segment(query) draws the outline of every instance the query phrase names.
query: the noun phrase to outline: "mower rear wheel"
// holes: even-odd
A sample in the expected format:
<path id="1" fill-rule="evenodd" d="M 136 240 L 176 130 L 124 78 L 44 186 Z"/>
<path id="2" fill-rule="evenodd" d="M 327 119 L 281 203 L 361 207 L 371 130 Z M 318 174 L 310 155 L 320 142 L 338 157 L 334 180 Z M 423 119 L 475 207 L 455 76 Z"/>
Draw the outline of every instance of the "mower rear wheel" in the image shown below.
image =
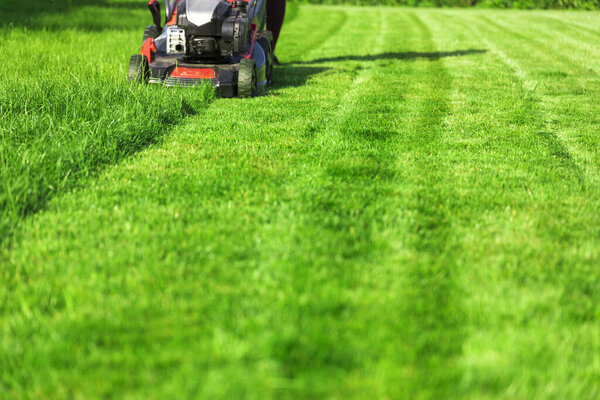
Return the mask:
<path id="1" fill-rule="evenodd" d="M 272 50 L 273 37 L 272 32 L 268 31 L 261 32 L 257 41 L 262 47 L 264 51 L 266 58 L 265 62 L 266 74 L 267 83 L 270 85 L 272 81 L 273 61 L 273 48 Z"/>
<path id="2" fill-rule="evenodd" d="M 255 97 L 257 93 L 257 79 L 256 64 L 255 60 L 251 59 L 240 59 L 238 78 L 238 97 L 245 98 L 251 97 Z"/>
<path id="3" fill-rule="evenodd" d="M 130 82 L 143 83 L 147 83 L 149 79 L 150 72 L 147 58 L 144 55 L 138 54 L 131 56 L 128 69 L 128 79 Z"/>

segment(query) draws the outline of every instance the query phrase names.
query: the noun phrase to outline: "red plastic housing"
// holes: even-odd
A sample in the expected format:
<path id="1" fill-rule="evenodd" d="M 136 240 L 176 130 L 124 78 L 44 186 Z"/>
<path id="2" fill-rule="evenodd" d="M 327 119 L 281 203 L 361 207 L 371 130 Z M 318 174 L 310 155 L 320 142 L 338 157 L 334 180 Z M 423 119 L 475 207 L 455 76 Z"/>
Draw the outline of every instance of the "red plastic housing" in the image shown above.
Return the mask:
<path id="1" fill-rule="evenodd" d="M 215 71 L 211 68 L 194 68 L 176 67 L 170 75 L 171 77 L 189 79 L 215 79 Z"/>

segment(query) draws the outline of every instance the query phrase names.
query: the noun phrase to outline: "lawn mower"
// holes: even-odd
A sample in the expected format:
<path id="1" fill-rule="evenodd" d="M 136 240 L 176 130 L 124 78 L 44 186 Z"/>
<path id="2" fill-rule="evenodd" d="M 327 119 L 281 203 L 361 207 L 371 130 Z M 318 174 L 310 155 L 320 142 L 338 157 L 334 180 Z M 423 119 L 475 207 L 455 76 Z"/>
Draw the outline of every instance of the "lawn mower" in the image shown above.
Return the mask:
<path id="1" fill-rule="evenodd" d="M 165 0 L 166 12 L 165 26 L 161 27 L 161 13 L 159 0 L 150 0 L 148 6 L 153 18 L 153 24 L 145 29 L 141 52 L 131 57 L 128 70 L 128 79 L 133 82 L 146 83 L 159 83 L 169 86 L 194 86 L 209 81 L 216 87 L 219 94 L 224 97 L 253 97 L 260 93 L 271 81 L 273 61 L 273 34 L 266 30 L 266 0 Z"/>

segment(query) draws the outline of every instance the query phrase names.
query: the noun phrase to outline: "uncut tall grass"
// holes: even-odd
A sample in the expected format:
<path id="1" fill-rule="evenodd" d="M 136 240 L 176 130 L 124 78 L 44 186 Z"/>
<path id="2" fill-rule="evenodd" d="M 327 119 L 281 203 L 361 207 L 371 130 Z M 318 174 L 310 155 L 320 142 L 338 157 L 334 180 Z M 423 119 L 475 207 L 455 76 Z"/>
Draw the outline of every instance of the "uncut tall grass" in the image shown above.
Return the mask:
<path id="1" fill-rule="evenodd" d="M 116 65 L 110 49 L 114 42 L 111 37 L 122 38 L 117 32 L 108 32 L 102 54 L 93 54 L 98 49 L 80 39 L 76 29 L 63 32 L 32 32 L 28 28 L 3 31 L 9 37 L 8 46 L 0 47 L 0 67 L 6 72 L 0 83 L 0 242 L 4 241 L 21 218 L 39 210 L 53 195 L 73 189 L 80 180 L 95 174 L 106 164 L 114 164 L 124 157 L 158 141 L 169 126 L 177 123 L 182 117 L 199 109 L 212 97 L 212 89 L 169 90 L 159 87 L 130 84 L 126 79 L 127 57 L 120 51 L 116 52 L 122 60 Z"/>

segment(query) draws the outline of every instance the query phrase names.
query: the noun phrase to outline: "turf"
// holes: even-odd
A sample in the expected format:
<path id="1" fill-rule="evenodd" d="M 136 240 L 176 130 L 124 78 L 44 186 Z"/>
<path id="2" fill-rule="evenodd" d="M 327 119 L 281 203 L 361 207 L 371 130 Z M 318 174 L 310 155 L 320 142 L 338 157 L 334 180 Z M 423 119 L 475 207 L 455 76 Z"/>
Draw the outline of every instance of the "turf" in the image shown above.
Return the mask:
<path id="1" fill-rule="evenodd" d="M 330 7 L 305 6 L 292 10 L 280 41 L 274 86 L 267 96 L 246 100 L 213 98 L 210 89 L 176 90 L 130 86 L 124 79 L 127 59 L 139 46 L 141 32 L 150 18 L 142 3 L 107 1 L 60 4 L 38 2 L 26 13 L 3 6 L 11 21 L 0 28 L 0 110 L 0 156 L 2 239 L 0 258 L 0 399 L 215 399 L 224 398 L 555 399 L 600 397 L 600 270 L 600 223 L 598 123 L 599 13 Z"/>

